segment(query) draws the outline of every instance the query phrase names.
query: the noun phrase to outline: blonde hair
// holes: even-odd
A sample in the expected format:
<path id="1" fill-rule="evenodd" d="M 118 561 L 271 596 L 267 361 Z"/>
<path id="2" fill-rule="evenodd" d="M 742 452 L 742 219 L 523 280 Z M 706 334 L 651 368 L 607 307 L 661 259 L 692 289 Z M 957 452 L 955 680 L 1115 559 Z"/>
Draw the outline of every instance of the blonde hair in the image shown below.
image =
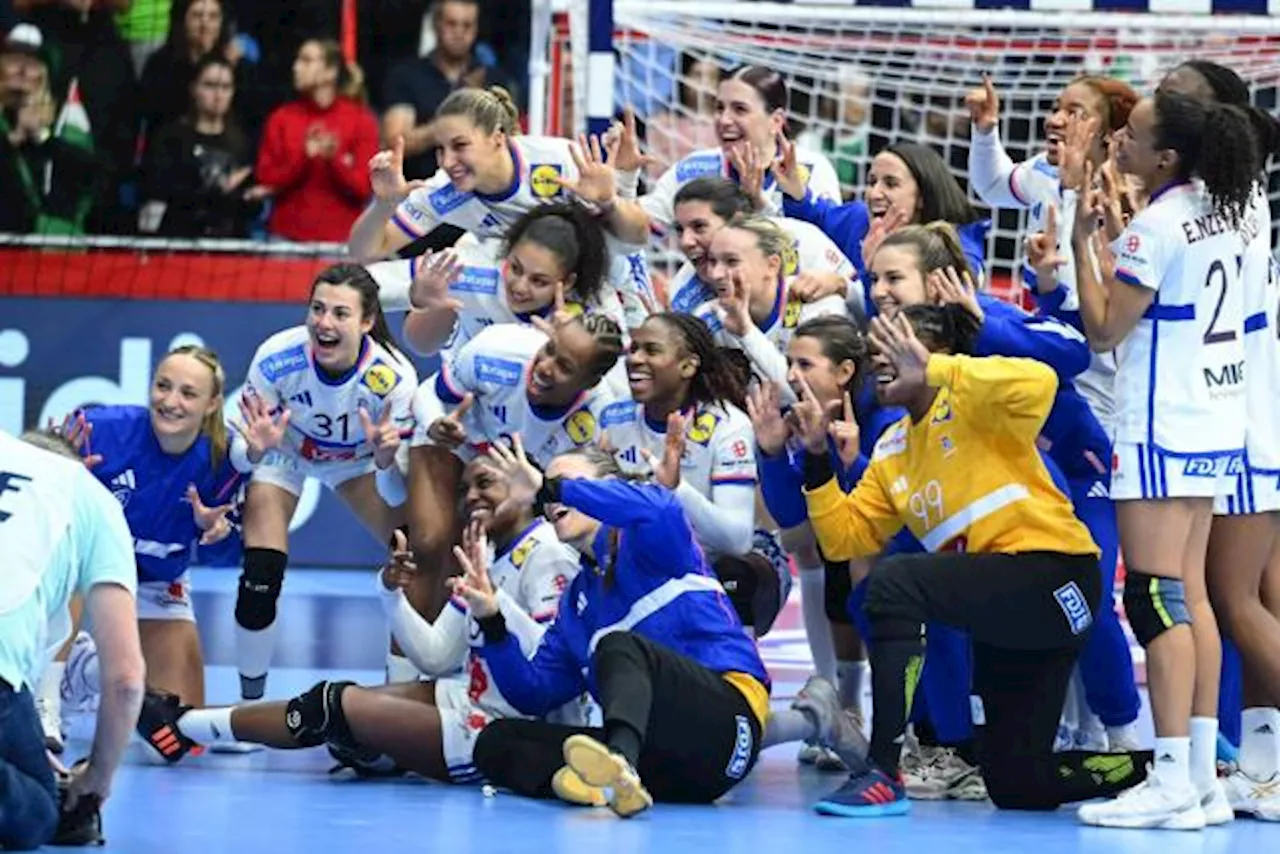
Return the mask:
<path id="1" fill-rule="evenodd" d="M 889 234 L 880 245 L 879 250 L 901 246 L 913 248 L 918 258 L 920 272 L 926 276 L 933 271 L 953 267 L 962 278 L 967 275 L 976 281 L 955 229 L 950 223 L 940 220 L 921 225 L 908 225 Z"/>
<path id="2" fill-rule="evenodd" d="M 466 116 L 476 128 L 487 134 L 500 130 L 510 137 L 519 135 L 519 111 L 511 94 L 504 87 L 491 86 L 486 89 L 472 88 L 463 88 L 456 90 L 447 97 L 436 112 L 435 117 Z"/>
<path id="3" fill-rule="evenodd" d="M 226 384 L 225 372 L 216 353 L 206 347 L 195 345 L 184 345 L 172 350 L 165 356 L 166 360 L 172 356 L 183 355 L 191 357 L 210 370 L 213 380 L 212 395 L 217 404 L 202 420 L 200 433 L 208 437 L 210 443 L 212 468 L 217 472 L 228 452 L 229 440 L 223 414 L 223 397 Z"/>
<path id="4" fill-rule="evenodd" d="M 726 226 L 751 233 L 755 237 L 758 248 L 766 256 L 777 256 L 784 259 L 794 247 L 794 240 L 782 227 L 772 220 L 757 214 L 736 215 Z"/>
<path id="5" fill-rule="evenodd" d="M 310 39 L 306 41 L 316 44 L 320 48 L 326 67 L 338 68 L 337 90 L 339 95 L 355 101 L 366 106 L 368 101 L 363 70 L 356 62 L 346 62 L 341 45 L 337 41 L 330 39 Z"/>

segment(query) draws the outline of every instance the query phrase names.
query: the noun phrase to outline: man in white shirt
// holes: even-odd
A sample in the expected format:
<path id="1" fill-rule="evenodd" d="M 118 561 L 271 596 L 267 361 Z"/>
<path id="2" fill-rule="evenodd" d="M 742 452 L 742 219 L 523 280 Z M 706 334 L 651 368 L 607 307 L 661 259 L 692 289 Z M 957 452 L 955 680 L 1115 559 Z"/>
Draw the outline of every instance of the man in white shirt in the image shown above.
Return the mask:
<path id="1" fill-rule="evenodd" d="M 51 839 L 58 828 L 61 809 L 72 815 L 96 815 L 96 807 L 109 795 L 111 782 L 136 723 L 144 691 L 145 669 L 140 647 L 135 601 L 136 576 L 132 540 L 119 503 L 86 469 L 70 445 L 58 437 L 32 431 L 21 440 L 0 431 L 0 553 L 4 558 L 4 571 L 0 575 L 0 849 L 17 850 L 37 848 Z M 102 695 L 90 758 L 72 769 L 61 804 L 31 693 L 48 661 L 70 633 L 69 600 L 80 593 L 100 655 Z"/>

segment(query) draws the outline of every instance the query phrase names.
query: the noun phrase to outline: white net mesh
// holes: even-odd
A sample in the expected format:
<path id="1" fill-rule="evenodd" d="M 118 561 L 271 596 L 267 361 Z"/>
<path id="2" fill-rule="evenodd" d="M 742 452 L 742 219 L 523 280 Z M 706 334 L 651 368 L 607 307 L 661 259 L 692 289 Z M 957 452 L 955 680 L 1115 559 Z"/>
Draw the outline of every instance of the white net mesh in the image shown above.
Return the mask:
<path id="1" fill-rule="evenodd" d="M 848 195 L 858 194 L 871 155 L 890 142 L 909 140 L 933 144 L 966 188 L 969 124 L 962 97 L 990 72 L 1002 100 L 1001 134 L 1010 155 L 1017 161 L 1040 151 L 1044 120 L 1056 95 L 1073 76 L 1084 71 L 1123 78 L 1141 92 L 1150 90 L 1167 69 L 1191 57 L 1210 59 L 1232 67 L 1252 85 L 1256 104 L 1274 112 L 1280 80 L 1280 19 L 1261 17 L 1126 15 L 1087 12 L 1049 13 L 1006 11 L 882 9 L 800 3 L 791 4 L 634 0 L 615 0 L 615 47 L 618 57 L 617 101 L 632 104 L 646 123 L 646 143 L 663 164 L 692 150 L 716 145 L 712 124 L 715 74 L 740 64 L 762 65 L 784 72 L 791 88 L 791 133 L 809 147 L 829 153 Z M 995 215 L 989 256 L 995 277 L 1010 273 L 1018 257 L 1024 216 L 1012 210 Z M 1280 181 L 1272 180 L 1273 208 L 1280 199 Z"/>

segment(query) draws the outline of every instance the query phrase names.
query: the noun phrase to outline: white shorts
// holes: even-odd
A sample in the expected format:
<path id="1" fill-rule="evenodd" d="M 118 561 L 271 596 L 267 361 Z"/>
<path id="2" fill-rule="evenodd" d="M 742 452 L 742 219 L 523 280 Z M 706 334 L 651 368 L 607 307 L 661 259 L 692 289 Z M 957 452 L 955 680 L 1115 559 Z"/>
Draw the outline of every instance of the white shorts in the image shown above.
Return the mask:
<path id="1" fill-rule="evenodd" d="M 1229 516 L 1248 515 L 1280 511 L 1280 471 L 1271 471 L 1265 472 L 1249 467 L 1247 457 L 1244 470 L 1225 480 L 1226 490 L 1220 490 L 1215 502 L 1214 511 L 1215 515 Z"/>
<path id="2" fill-rule="evenodd" d="M 1235 476 L 1243 467 L 1243 451 L 1198 455 L 1171 455 L 1154 446 L 1141 443 L 1115 442 L 1110 493 L 1112 501 L 1169 499 L 1176 498 L 1215 498 L 1220 492 L 1227 491 Z"/>
<path id="3" fill-rule="evenodd" d="M 280 487 L 296 497 L 301 496 L 306 478 L 315 478 L 332 490 L 346 482 L 375 471 L 376 467 L 372 458 L 352 461 L 317 463 L 273 453 L 260 465 L 254 468 L 251 482 L 267 483 Z"/>
<path id="4" fill-rule="evenodd" d="M 482 731 L 495 717 L 472 703 L 468 693 L 468 676 L 439 679 L 435 684 L 435 701 L 441 720 L 443 755 L 451 780 L 456 783 L 476 783 L 482 779 L 474 765 L 473 756 L 475 742 Z"/>
<path id="5" fill-rule="evenodd" d="M 189 573 L 185 573 L 171 582 L 156 581 L 140 582 L 137 586 L 137 615 L 139 620 L 185 621 L 196 622 L 192 605 Z"/>

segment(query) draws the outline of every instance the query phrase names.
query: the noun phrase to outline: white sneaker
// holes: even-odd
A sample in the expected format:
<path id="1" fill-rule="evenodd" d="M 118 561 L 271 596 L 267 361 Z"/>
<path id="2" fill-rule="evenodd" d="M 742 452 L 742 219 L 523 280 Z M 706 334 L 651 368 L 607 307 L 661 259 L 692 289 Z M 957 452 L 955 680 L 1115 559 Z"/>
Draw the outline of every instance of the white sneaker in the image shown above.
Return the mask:
<path id="1" fill-rule="evenodd" d="M 946 796 L 939 792 L 940 787 L 933 773 L 934 765 L 942 759 L 943 748 L 921 744 L 912 739 L 905 742 L 900 768 L 904 789 L 909 799 L 930 800 L 942 799 Z"/>
<path id="2" fill-rule="evenodd" d="M 1235 770 L 1221 781 L 1228 802 L 1233 812 L 1251 815 L 1256 819 L 1275 822 L 1280 821 L 1280 774 L 1274 775 L 1270 780 L 1263 782 L 1256 781 L 1239 770 Z"/>
<path id="3" fill-rule="evenodd" d="M 50 701 L 44 697 L 36 696 L 34 702 L 44 736 L 46 749 L 56 755 L 61 755 L 65 748 L 59 704 Z"/>
<path id="4" fill-rule="evenodd" d="M 797 762 L 803 765 L 815 765 L 823 750 L 822 746 L 815 743 L 805 742 L 797 753 Z"/>
<path id="5" fill-rule="evenodd" d="M 1234 812 L 1222 781 L 1216 778 L 1207 793 L 1200 794 L 1201 807 L 1205 815 L 1206 826 L 1216 826 L 1231 823 L 1234 819 Z"/>
<path id="6" fill-rule="evenodd" d="M 96 679 L 90 679 L 88 675 L 90 670 L 95 670 L 98 654 L 95 643 L 87 632 L 82 631 L 76 636 L 69 653 L 60 688 L 61 698 L 64 708 L 74 713 L 95 712 L 99 704 L 100 694 Z"/>
<path id="7" fill-rule="evenodd" d="M 1106 736 L 1109 752 L 1116 753 L 1134 752 L 1141 749 L 1138 736 L 1137 723 L 1133 722 L 1125 725 L 1106 727 Z"/>
<path id="8" fill-rule="evenodd" d="M 1145 781 L 1123 792 L 1114 799 L 1084 804 L 1078 809 L 1078 818 L 1085 824 L 1104 827 L 1136 829 L 1199 830 L 1205 828 L 1206 818 L 1198 794 L 1192 786 L 1174 787 L 1162 784 L 1155 775 L 1153 767 L 1148 764 L 1148 775 Z"/>
<path id="9" fill-rule="evenodd" d="M 989 795 L 979 769 L 969 764 L 951 748 L 935 748 L 930 763 L 917 769 L 910 774 L 903 774 L 903 781 L 909 798 L 916 800 L 941 800 L 948 799 L 972 801 L 986 800 Z"/>

